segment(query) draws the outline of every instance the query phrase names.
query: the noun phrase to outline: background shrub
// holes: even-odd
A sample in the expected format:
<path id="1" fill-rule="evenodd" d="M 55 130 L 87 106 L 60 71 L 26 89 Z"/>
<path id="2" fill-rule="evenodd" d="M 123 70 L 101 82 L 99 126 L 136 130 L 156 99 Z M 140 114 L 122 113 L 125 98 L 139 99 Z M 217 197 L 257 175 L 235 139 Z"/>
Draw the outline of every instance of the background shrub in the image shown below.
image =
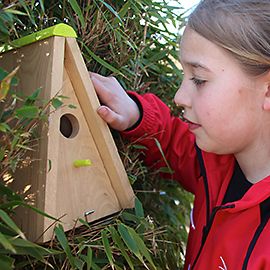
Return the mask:
<path id="1" fill-rule="evenodd" d="M 137 197 L 135 211 L 124 211 L 118 215 L 90 225 L 81 220 L 83 226 L 74 233 L 65 234 L 60 224 L 55 229 L 55 240 L 42 246 L 29 242 L 11 218 L 14 208 L 21 204 L 30 207 L 16 194 L 4 184 L 0 184 L 0 269 L 178 269 L 182 269 L 187 232 L 187 218 L 191 203 L 191 195 L 183 191 L 176 182 L 161 179 L 156 171 L 146 167 L 138 157 L 141 146 L 125 142 L 114 133 L 120 154 Z M 14 38 L 18 38 L 61 22 L 71 25 L 78 34 L 78 42 L 88 69 L 101 74 L 116 76 L 124 88 L 141 93 L 150 92 L 155 93 L 175 111 L 172 99 L 182 79 L 182 74 L 177 63 L 178 55 L 178 33 L 171 32 L 167 25 L 178 27 L 184 23 L 184 17 L 179 7 L 170 6 L 166 0 L 95 0 L 27 1 L 20 0 L 16 1 L 0 1 L 0 43 L 9 44 Z M 2 82 L 7 82 L 8 88 L 7 94 L 1 101 L 0 135 L 1 147 L 0 157 L 1 163 L 0 174 L 3 180 L 12 175 L 25 156 L 25 152 L 32 149 L 36 126 L 46 120 L 46 109 L 52 105 L 52 101 L 42 102 L 42 106 L 35 105 L 38 100 L 38 90 L 30 97 L 24 97 L 11 89 L 17 84 L 14 75 L 1 70 L 0 78 L 1 82 L 0 94 L 5 91 Z M 9 121 L 17 120 L 20 129 L 9 128 Z M 14 101 L 20 100 L 19 107 L 13 107 Z M 30 99 L 32 107 L 24 110 Z M 18 119 L 18 110 L 24 113 Z M 14 78 L 8 82 L 7 78 Z"/>

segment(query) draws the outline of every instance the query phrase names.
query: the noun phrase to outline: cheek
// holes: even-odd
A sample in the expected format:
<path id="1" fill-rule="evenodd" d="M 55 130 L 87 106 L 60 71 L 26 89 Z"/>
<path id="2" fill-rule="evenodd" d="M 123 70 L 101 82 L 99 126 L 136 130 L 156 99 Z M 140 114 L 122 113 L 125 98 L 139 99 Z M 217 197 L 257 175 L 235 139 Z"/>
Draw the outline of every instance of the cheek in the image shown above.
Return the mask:
<path id="1" fill-rule="evenodd" d="M 241 106 L 239 103 L 240 95 L 234 96 L 232 91 L 228 91 L 228 88 L 224 89 L 219 87 L 215 85 L 210 88 L 206 89 L 208 91 L 201 92 L 197 97 L 195 107 L 196 105 L 196 113 L 199 118 L 204 118 L 201 120 L 205 121 L 218 122 L 214 124 L 220 124 L 220 122 L 226 124 L 229 122 L 232 115 L 237 110 L 237 107 Z"/>
<path id="2" fill-rule="evenodd" d="M 194 105 L 194 109 L 198 118 L 198 120 L 205 122 L 211 122 L 216 120 L 220 118 L 223 118 L 222 113 L 222 105 L 217 99 L 210 95 L 197 99 L 195 104 Z"/>
<path id="3" fill-rule="evenodd" d="M 228 108 L 223 101 L 219 102 L 213 101 L 209 98 L 206 102 L 202 102 L 197 104 L 196 109 L 196 113 L 199 123 L 204 127 L 206 132 L 216 137 L 220 137 L 226 136 L 226 134 L 232 123 L 232 116 L 231 112 L 232 108 Z"/>

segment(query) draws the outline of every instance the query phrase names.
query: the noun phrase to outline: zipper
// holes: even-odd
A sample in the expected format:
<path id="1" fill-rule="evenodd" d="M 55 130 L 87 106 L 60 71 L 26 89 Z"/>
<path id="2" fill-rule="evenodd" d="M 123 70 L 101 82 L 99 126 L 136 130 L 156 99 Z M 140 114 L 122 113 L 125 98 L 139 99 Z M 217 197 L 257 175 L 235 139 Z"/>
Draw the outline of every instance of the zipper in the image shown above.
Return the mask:
<path id="1" fill-rule="evenodd" d="M 199 163 L 201 175 L 203 178 L 204 187 L 205 191 L 206 199 L 206 224 L 209 221 L 210 217 L 210 199 L 208 183 L 206 172 L 206 170 L 202 155 L 201 148 L 200 150 L 196 143 L 195 146 L 195 148 L 196 150 Z"/>
<path id="2" fill-rule="evenodd" d="M 260 211 L 261 219 L 260 223 L 257 228 L 251 241 L 248 248 L 244 261 L 242 268 L 242 270 L 247 270 L 249 260 L 257 242 L 267 224 L 270 218 L 270 197 L 269 197 L 261 203 L 260 204 Z"/>
<path id="3" fill-rule="evenodd" d="M 236 205 L 232 204 L 224 206 L 225 205 L 218 206 L 213 208 L 211 215 L 210 214 L 210 199 L 208 183 L 206 172 L 206 170 L 203 159 L 201 148 L 200 150 L 196 143 L 195 148 L 196 150 L 200 168 L 201 174 L 202 178 L 203 177 L 205 193 L 206 201 L 206 224 L 203 229 L 203 233 L 202 238 L 201 245 L 197 255 L 191 267 L 189 268 L 190 270 L 194 268 L 200 255 L 204 245 L 207 237 L 209 233 L 214 220 L 214 218 L 218 210 L 223 209 L 230 208 L 234 208 L 235 206 Z"/>
<path id="4" fill-rule="evenodd" d="M 215 207 L 214 207 L 210 216 L 210 218 L 206 225 L 204 226 L 203 231 L 202 239 L 200 248 L 192 266 L 190 269 L 193 269 L 195 266 L 201 253 L 207 238 L 207 236 L 208 236 L 213 223 L 214 219 L 216 215 L 219 210 L 222 210 L 230 208 L 234 208 L 235 206 L 235 204 L 232 204 L 228 205 L 223 205 Z"/>

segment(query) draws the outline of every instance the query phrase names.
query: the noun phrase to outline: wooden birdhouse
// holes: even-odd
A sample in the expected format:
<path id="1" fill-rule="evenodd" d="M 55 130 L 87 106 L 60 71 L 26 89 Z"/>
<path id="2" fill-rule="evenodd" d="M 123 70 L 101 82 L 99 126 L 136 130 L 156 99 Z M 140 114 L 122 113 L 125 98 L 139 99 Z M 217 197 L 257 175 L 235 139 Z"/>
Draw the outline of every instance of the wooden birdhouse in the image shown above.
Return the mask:
<path id="1" fill-rule="evenodd" d="M 0 54 L 0 66 L 9 72 L 18 66 L 20 67 L 17 76 L 19 80 L 18 89 L 28 96 L 38 88 L 42 89 L 42 98 L 48 100 L 58 95 L 69 97 L 63 100 L 77 108 L 64 106 L 50 114 L 48 126 L 42 129 L 38 142 L 38 146 L 31 157 L 35 161 L 27 168 L 18 170 L 11 187 L 28 199 L 30 204 L 61 221 L 65 230 L 73 229 L 76 219 L 86 219 L 90 222 L 117 212 L 124 208 L 132 208 L 134 204 L 134 195 L 110 131 L 105 122 L 97 115 L 96 110 L 100 105 L 80 51 L 75 38 L 76 34 L 72 28 L 64 24 L 59 24 L 16 41 L 12 44 L 18 46 Z M 44 242 L 52 238 L 55 221 L 24 207 L 19 208 L 15 218 L 17 223 L 32 241 Z"/>

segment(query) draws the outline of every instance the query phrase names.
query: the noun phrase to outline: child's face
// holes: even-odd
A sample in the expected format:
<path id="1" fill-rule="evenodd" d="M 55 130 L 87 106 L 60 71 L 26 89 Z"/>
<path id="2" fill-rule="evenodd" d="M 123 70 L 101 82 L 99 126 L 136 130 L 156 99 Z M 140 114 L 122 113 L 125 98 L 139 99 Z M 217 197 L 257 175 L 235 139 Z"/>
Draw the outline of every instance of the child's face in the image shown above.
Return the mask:
<path id="1" fill-rule="evenodd" d="M 198 146 L 205 151 L 221 154 L 226 154 L 230 153 L 235 154 L 258 146 L 261 134 L 265 124 L 263 114 L 263 105 L 266 88 L 267 89 L 265 81 L 261 78 L 252 78 L 242 71 L 239 65 L 234 58 L 223 49 L 201 36 L 188 27 L 182 37 L 180 59 L 183 67 L 184 77 L 182 84 L 175 96 L 175 102 L 185 108 L 184 117 L 189 121 L 189 129 L 194 133 Z"/>

